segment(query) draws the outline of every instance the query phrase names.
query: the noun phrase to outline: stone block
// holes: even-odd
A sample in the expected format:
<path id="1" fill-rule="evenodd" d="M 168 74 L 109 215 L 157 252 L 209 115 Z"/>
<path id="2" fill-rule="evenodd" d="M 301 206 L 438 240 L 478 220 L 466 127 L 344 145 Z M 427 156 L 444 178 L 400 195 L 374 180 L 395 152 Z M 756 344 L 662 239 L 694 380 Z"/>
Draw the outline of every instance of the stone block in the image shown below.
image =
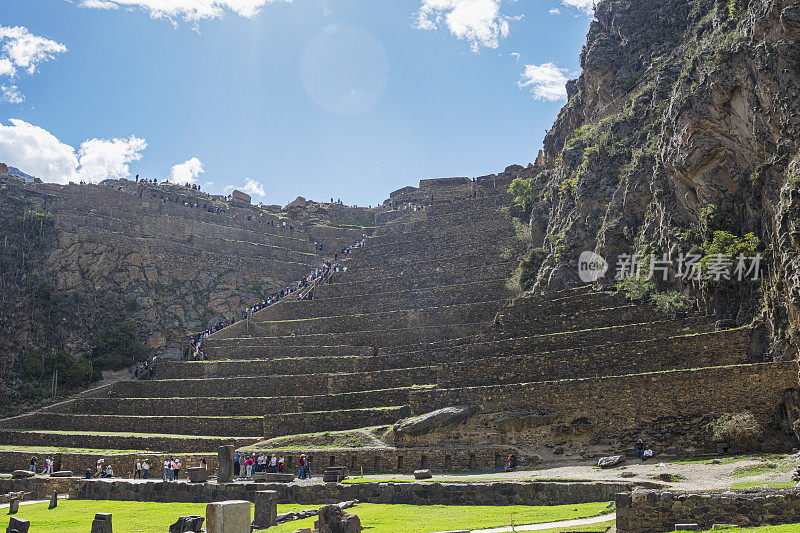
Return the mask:
<path id="1" fill-rule="evenodd" d="M 58 501 L 57 499 L 58 495 L 56 490 L 55 489 L 52 493 L 48 509 L 53 509 L 57 507 Z"/>
<path id="2" fill-rule="evenodd" d="M 218 451 L 219 465 L 217 471 L 218 483 L 228 483 L 233 480 L 234 472 L 234 445 L 225 445 L 219 447 Z"/>
<path id="3" fill-rule="evenodd" d="M 680 531 L 684 530 L 689 531 L 700 531 L 701 527 L 696 523 L 684 523 L 682 524 L 675 524 L 674 531 Z"/>
<path id="4" fill-rule="evenodd" d="M 430 469 L 422 469 L 420 470 L 416 470 L 414 471 L 414 475 L 415 479 L 431 479 L 432 477 L 432 473 Z"/>
<path id="5" fill-rule="evenodd" d="M 193 516 L 189 516 L 181 517 L 173 524 L 169 527 L 169 533 L 201 533 L 204 520 L 202 516 L 191 515 Z"/>
<path id="6" fill-rule="evenodd" d="M 603 457 L 598 460 L 598 466 L 601 468 L 607 468 L 615 466 L 621 463 L 625 460 L 625 455 L 615 455 L 611 456 Z"/>
<path id="7" fill-rule="evenodd" d="M 337 505 L 325 505 L 319 509 L 319 517 L 315 524 L 315 529 L 320 533 L 360 533 L 363 529 L 360 523 L 360 519 L 356 515 L 345 512 Z"/>
<path id="8" fill-rule="evenodd" d="M 35 473 L 28 470 L 16 470 L 12 472 L 12 478 L 21 479 L 34 477 Z"/>
<path id="9" fill-rule="evenodd" d="M 323 473 L 323 482 L 338 482 L 348 477 L 348 472 L 347 467 L 337 466 L 325 468 L 325 470 Z"/>
<path id="10" fill-rule="evenodd" d="M 265 529 L 272 526 L 277 525 L 277 515 L 278 491 L 256 491 L 255 496 L 255 500 L 254 525 L 258 528 Z"/>
<path id="11" fill-rule="evenodd" d="M 249 501 L 232 500 L 228 501 L 209 503 L 206 508 L 206 533 L 250 533 L 251 529 L 251 505 Z"/>
<path id="12" fill-rule="evenodd" d="M 19 498 L 12 498 L 9 503 L 9 510 L 8 514 L 11 515 L 18 513 L 20 500 Z"/>
<path id="13" fill-rule="evenodd" d="M 6 531 L 8 533 L 15 530 L 19 533 L 28 533 L 30 527 L 30 523 L 28 520 L 22 519 L 15 517 L 10 517 L 9 525 Z"/>
<path id="14" fill-rule="evenodd" d="M 58 478 L 71 477 L 74 475 L 72 471 L 68 471 L 66 470 L 64 471 L 59 471 L 51 473 L 50 476 Z"/>
<path id="15" fill-rule="evenodd" d="M 112 533 L 112 514 L 108 513 L 97 513 L 92 523 L 91 533 Z"/>
<path id="16" fill-rule="evenodd" d="M 209 474 L 207 468 L 197 467 L 191 467 L 186 469 L 188 481 L 192 483 L 206 482 L 209 478 Z"/>

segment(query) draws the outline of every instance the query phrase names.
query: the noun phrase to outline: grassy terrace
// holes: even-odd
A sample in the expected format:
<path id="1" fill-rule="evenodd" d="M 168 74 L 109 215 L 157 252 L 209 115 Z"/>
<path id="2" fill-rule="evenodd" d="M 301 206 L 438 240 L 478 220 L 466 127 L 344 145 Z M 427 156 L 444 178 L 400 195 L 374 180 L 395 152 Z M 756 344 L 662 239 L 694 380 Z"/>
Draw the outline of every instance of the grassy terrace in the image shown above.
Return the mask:
<path id="1" fill-rule="evenodd" d="M 475 506 L 427 506 L 360 504 L 349 510 L 360 517 L 362 525 L 370 528 L 371 533 L 424 533 L 458 528 L 467 529 L 477 529 L 510 525 L 512 512 L 515 524 L 534 524 L 594 516 L 608 511 L 606 502 L 546 507 L 515 506 L 501 507 Z M 194 515 L 205 515 L 205 504 L 102 501 L 72 500 L 61 500 L 55 510 L 48 510 L 46 503 L 21 507 L 17 516 L 31 521 L 33 530 L 39 533 L 86 533 L 96 512 L 112 512 L 116 530 L 149 533 L 163 533 L 179 516 Z M 303 527 L 313 527 L 314 517 L 309 519 L 294 521 L 266 530 L 272 533 L 290 533 Z M 551 531 L 571 531 L 604 532 L 611 522 L 572 529 L 557 528 Z M 316 506 L 278 505 L 278 513 L 297 511 Z"/>

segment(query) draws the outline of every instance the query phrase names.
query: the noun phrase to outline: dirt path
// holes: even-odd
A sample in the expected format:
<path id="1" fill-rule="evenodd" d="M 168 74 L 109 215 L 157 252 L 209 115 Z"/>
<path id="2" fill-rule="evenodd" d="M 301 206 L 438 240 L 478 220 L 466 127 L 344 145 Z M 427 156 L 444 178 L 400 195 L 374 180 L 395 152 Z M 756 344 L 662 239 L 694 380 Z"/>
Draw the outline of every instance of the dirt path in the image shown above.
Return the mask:
<path id="1" fill-rule="evenodd" d="M 535 524 L 515 526 L 513 531 L 539 531 L 556 528 L 567 527 L 572 527 L 602 523 L 616 519 L 616 512 L 587 518 Z M 472 533 L 511 533 L 513 529 L 509 526 L 488 529 L 472 530 L 463 530 Z"/>
<path id="2" fill-rule="evenodd" d="M 658 458 L 644 463 L 629 459 L 618 467 L 607 469 L 596 469 L 596 460 L 576 460 L 568 464 L 557 465 L 535 470 L 526 470 L 504 473 L 455 475 L 451 474 L 435 475 L 432 481 L 455 481 L 461 478 L 471 481 L 514 480 L 576 480 L 630 482 L 655 482 L 664 483 L 677 490 L 713 490 L 726 489 L 739 484 L 761 484 L 792 483 L 792 475 L 800 462 L 800 453 L 786 456 L 745 456 L 719 457 L 715 463 L 712 458 L 696 459 Z M 378 481 L 382 479 L 403 479 L 410 476 L 388 474 L 364 477 Z"/>

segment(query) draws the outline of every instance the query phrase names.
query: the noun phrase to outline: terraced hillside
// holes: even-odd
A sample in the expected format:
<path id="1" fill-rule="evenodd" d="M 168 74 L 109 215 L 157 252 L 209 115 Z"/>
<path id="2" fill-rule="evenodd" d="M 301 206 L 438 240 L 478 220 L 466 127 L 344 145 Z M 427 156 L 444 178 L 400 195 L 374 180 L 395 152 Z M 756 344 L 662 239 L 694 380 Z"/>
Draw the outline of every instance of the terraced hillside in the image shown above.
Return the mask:
<path id="1" fill-rule="evenodd" d="M 346 270 L 314 288 L 312 300 L 287 299 L 207 338 L 205 361 L 159 363 L 155 381 L 127 381 L 100 388 L 49 408 L 3 421 L 0 444 L 26 445 L 44 442 L 57 446 L 209 452 L 228 438 L 252 449 L 280 450 L 290 459 L 305 450 L 320 464 L 344 464 L 367 471 L 405 471 L 423 466 L 449 471 L 499 467 L 509 452 L 531 461 L 568 452 L 625 450 L 640 436 L 661 450 L 690 453 L 733 447 L 733 443 L 711 437 L 706 427 L 723 414 L 750 412 L 764 429 L 763 447 L 780 450 L 794 440 L 784 398 L 798 387 L 797 362 L 753 364 L 749 328 L 718 330 L 712 317 L 667 318 L 648 305 L 628 302 L 622 295 L 580 287 L 543 296 L 515 297 L 507 282 L 524 247 L 509 216 L 506 197 L 480 185 L 478 198 L 464 198 L 462 187 L 452 187 L 449 198 L 440 192 L 427 210 L 398 212 L 345 261 Z"/>

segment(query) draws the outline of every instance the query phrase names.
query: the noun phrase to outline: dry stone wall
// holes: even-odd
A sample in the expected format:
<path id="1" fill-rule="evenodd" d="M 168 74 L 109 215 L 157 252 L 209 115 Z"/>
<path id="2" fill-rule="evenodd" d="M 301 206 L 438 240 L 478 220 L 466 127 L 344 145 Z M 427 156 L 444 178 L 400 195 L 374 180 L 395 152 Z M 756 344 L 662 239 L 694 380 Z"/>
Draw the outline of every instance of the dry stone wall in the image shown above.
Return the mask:
<path id="1" fill-rule="evenodd" d="M 676 524 L 696 524 L 702 529 L 709 529 L 716 524 L 728 524 L 745 527 L 800 523 L 800 492 L 797 488 L 765 491 L 690 492 L 646 490 L 616 494 L 617 519 L 616 524 L 619 533 L 659 533 L 676 530 Z"/>

